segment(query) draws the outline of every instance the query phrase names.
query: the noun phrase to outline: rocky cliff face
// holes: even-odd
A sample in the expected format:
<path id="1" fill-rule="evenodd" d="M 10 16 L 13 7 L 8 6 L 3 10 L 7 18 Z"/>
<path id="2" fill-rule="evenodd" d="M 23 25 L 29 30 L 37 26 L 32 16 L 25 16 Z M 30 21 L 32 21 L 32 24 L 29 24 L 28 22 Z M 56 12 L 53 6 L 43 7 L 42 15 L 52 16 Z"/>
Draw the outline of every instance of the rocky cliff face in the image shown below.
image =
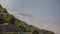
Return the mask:
<path id="1" fill-rule="evenodd" d="M 7 9 L 4 8 L 0 5 L 0 31 L 2 33 L 2 32 L 10 32 L 11 33 L 11 32 L 14 32 L 15 31 L 20 33 L 23 34 L 24 32 L 25 34 L 56 34 L 55 33 L 47 30 L 40 29 L 36 27 L 35 26 L 29 25 L 23 21 L 16 18 L 13 15 L 8 13 Z M 8 23 L 8 25 L 1 25 L 1 24 Z M 4 28 L 4 30 L 2 28 Z M 4 31 L 4 30 L 6 30 Z M 7 30 L 8 29 L 8 30 Z M 3 31 L 2 30 L 3 30 Z M 17 30 L 17 31 L 16 31 Z"/>

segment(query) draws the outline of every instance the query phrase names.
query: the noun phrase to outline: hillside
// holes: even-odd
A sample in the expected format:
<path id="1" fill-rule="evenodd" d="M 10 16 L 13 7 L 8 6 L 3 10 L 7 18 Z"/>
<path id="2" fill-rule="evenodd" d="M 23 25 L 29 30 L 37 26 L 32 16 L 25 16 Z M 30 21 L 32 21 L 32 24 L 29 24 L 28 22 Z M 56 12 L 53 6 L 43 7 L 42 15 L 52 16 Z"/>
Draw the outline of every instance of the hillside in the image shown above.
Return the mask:
<path id="1" fill-rule="evenodd" d="M 14 17 L 15 16 L 9 13 L 8 12 L 6 8 L 4 8 L 0 5 L 0 31 L 2 33 L 2 32 L 10 32 L 10 33 L 13 32 L 14 33 L 14 32 L 18 32 L 18 34 L 21 33 L 21 34 L 24 33 L 24 34 L 56 34 L 54 32 L 51 31 L 45 30 L 44 29 L 40 29 L 34 26 L 36 26 L 28 25 L 27 23 Z M 4 25 L 4 23 L 8 23 L 8 25 Z M 3 28 L 7 28 L 3 30 Z M 7 29 L 9 29 L 7 30 Z M 10 30 L 12 30 L 10 31 Z M 12 27 L 13 26 L 13 27 Z M 10 29 L 11 28 L 11 29 Z M 2 30 L 3 30 L 3 31 Z M 13 31 L 14 30 L 14 31 Z M 15 31 L 16 30 L 16 31 Z"/>

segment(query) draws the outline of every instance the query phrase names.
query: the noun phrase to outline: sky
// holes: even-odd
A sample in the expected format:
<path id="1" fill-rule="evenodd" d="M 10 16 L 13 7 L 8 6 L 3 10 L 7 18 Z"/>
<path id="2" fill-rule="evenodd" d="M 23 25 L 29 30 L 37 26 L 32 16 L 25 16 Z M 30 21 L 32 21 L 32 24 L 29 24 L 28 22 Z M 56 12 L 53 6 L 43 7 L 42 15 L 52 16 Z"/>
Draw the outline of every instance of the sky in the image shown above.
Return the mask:
<path id="1" fill-rule="evenodd" d="M 33 17 L 33 20 L 32 20 L 33 22 L 29 22 L 29 24 L 31 24 L 39 28 L 48 30 L 53 31 L 57 33 L 60 33 L 60 28 L 59 30 L 60 26 L 60 0 L 0 0 L 0 4 L 4 7 L 9 11 L 13 11 L 17 13 L 20 13 L 32 15 L 32 18 L 30 18 L 31 20 Z M 13 12 L 13 14 L 14 14 L 14 13 Z"/>

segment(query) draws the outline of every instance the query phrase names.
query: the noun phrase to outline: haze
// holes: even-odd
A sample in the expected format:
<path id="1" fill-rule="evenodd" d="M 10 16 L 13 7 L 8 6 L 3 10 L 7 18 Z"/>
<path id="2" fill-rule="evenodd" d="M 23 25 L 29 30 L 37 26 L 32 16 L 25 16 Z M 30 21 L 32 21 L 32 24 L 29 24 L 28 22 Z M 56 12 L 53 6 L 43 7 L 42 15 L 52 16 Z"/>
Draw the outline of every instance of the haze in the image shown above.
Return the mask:
<path id="1" fill-rule="evenodd" d="M 39 28 L 48 30 L 52 31 L 56 33 L 60 33 L 60 28 L 59 30 L 60 26 L 60 0 L 0 0 L 0 4 L 4 7 L 8 9 L 8 11 L 14 11 L 18 13 L 29 14 L 33 16 L 33 21 L 35 22 L 29 22 L 29 21 L 26 23 L 31 24 L 38 27 Z"/>

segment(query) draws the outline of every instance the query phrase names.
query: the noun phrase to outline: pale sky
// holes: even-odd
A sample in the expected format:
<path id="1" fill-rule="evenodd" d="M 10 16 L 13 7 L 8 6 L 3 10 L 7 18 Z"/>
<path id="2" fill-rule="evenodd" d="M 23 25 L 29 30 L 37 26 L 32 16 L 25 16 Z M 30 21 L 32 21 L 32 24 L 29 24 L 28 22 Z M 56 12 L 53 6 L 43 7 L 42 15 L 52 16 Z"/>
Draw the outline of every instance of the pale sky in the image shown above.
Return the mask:
<path id="1" fill-rule="evenodd" d="M 34 18 L 34 22 L 31 24 L 38 27 L 42 29 L 45 29 L 56 32 L 56 33 L 60 32 L 60 28 L 59 30 L 60 26 L 60 0 L 0 0 L 0 4 L 3 4 L 1 5 L 9 10 L 7 11 L 14 11 L 18 13 L 31 14 L 33 17 Z"/>

